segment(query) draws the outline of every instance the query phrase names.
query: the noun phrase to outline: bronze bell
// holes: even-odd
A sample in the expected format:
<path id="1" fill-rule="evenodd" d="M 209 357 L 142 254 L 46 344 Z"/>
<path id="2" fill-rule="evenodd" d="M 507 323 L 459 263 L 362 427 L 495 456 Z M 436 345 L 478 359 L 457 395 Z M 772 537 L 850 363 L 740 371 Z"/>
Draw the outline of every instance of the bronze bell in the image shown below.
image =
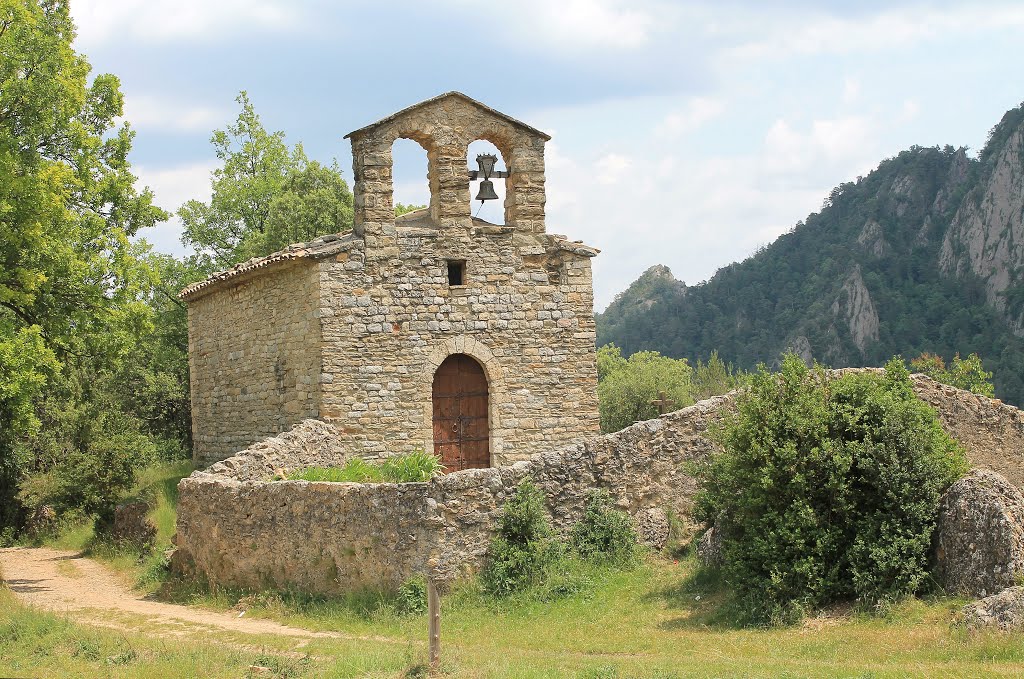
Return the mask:
<path id="1" fill-rule="evenodd" d="M 483 202 L 489 200 L 495 200 L 499 198 L 494 189 L 493 184 L 489 179 L 485 179 L 480 182 L 479 192 L 475 199 Z"/>

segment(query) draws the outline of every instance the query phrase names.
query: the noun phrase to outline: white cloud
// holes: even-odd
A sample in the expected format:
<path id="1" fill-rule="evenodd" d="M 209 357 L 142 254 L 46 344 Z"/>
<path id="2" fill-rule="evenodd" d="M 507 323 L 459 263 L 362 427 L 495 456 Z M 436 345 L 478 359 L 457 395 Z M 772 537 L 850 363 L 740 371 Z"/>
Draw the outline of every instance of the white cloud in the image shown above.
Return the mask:
<path id="1" fill-rule="evenodd" d="M 155 204 L 172 213 L 189 200 L 209 201 L 211 193 L 211 171 L 220 165 L 214 159 L 195 163 L 165 168 L 159 168 L 137 165 L 133 169 L 137 176 L 136 186 L 140 189 L 148 187 L 153 191 Z M 181 244 L 180 239 L 183 227 L 181 221 L 173 215 L 169 220 L 153 227 L 140 230 L 137 235 L 151 243 L 157 251 L 173 254 L 179 256 L 187 254 L 187 249 Z"/>
<path id="2" fill-rule="evenodd" d="M 905 99 L 896 120 L 902 123 L 911 122 L 917 119 L 920 113 L 920 105 L 916 99 Z"/>
<path id="3" fill-rule="evenodd" d="M 88 46 L 99 45 L 112 40 L 167 41 L 185 39 L 208 39 L 221 38 L 226 34 L 258 29 L 274 31 L 288 30 L 297 25 L 299 16 L 295 4 L 276 0 L 145 0 L 72 0 L 71 9 L 78 31 L 78 44 Z"/>
<path id="4" fill-rule="evenodd" d="M 731 57 L 746 61 L 754 61 L 800 55 L 872 53 L 887 50 L 905 50 L 920 42 L 986 31 L 1012 31 L 1024 28 L 1024 6 L 1011 3 L 1000 4 L 974 3 L 958 7 L 923 7 L 900 8 L 848 18 L 832 16 L 822 13 L 746 13 L 742 27 L 737 27 L 736 32 L 750 36 L 727 51 Z"/>
<path id="5" fill-rule="evenodd" d="M 718 117 L 724 110 L 724 103 L 720 100 L 709 97 L 694 97 L 688 101 L 684 108 L 669 113 L 658 127 L 658 133 L 668 138 L 673 139 L 696 130 L 706 123 Z"/>
<path id="6" fill-rule="evenodd" d="M 206 106 L 189 104 L 157 96 L 143 95 L 125 95 L 124 117 L 135 129 L 151 129 L 184 132 L 209 132 L 228 121 L 232 114 L 224 110 Z"/>
<path id="7" fill-rule="evenodd" d="M 522 0 L 512 3 L 481 4 L 478 0 L 448 0 L 460 10 L 478 14 L 490 29 L 504 33 L 504 40 L 518 47 L 543 43 L 547 49 L 556 52 L 572 52 L 592 50 L 630 50 L 640 48 L 650 43 L 654 31 L 665 28 L 657 19 L 660 3 L 650 0 Z"/>
<path id="8" fill-rule="evenodd" d="M 612 185 L 619 183 L 631 169 L 633 165 L 632 159 L 626 156 L 615 153 L 608 153 L 597 160 L 595 164 L 597 169 L 595 177 L 596 182 L 605 186 Z"/>
<path id="9" fill-rule="evenodd" d="M 861 160 L 873 153 L 872 136 L 875 131 L 867 118 L 857 116 L 815 120 L 802 132 L 783 119 L 775 121 L 765 135 L 763 161 L 769 172 L 782 173 L 792 173 L 807 172 L 813 168 L 826 165 L 842 164 L 854 158 Z"/>
<path id="10" fill-rule="evenodd" d="M 136 185 L 140 187 L 148 186 L 154 193 L 156 204 L 168 211 L 174 211 L 190 199 L 209 201 L 211 194 L 211 173 L 220 164 L 213 159 L 199 162 L 167 168 L 156 168 L 137 164 L 133 169 L 138 178 Z"/>
<path id="11" fill-rule="evenodd" d="M 861 83 L 859 79 L 847 76 L 849 77 L 845 77 L 842 98 L 842 102 L 845 104 L 852 104 L 860 98 L 861 90 Z"/>
<path id="12" fill-rule="evenodd" d="M 636 3 L 620 2 L 616 0 L 563 0 L 556 2 L 541 0 L 534 4 L 534 13 L 524 12 L 525 16 L 533 13 L 531 24 L 547 35 L 550 41 L 581 46 L 598 46 L 616 48 L 634 48 L 647 44 L 654 21 L 651 15 L 637 8 Z M 514 3 L 515 11 L 523 11 L 522 5 L 531 3 Z"/>

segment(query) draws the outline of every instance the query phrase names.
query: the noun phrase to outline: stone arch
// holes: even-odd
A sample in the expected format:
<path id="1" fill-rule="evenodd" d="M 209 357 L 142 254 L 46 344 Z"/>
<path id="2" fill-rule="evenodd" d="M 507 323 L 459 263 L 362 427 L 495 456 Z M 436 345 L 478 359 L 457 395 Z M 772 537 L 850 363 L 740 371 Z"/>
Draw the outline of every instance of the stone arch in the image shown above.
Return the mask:
<path id="1" fill-rule="evenodd" d="M 493 466 L 495 460 L 502 460 L 503 438 L 500 434 L 501 428 L 500 404 L 507 402 L 507 389 L 503 372 L 499 362 L 489 347 L 469 335 L 460 335 L 439 340 L 427 353 L 427 359 L 422 372 L 418 391 L 423 405 L 423 417 L 424 427 L 421 437 L 424 449 L 433 454 L 433 408 L 432 391 L 434 374 L 446 358 L 455 354 L 464 354 L 472 358 L 480 364 L 488 381 L 489 393 L 488 413 L 490 433 L 490 453 Z"/>
<path id="2" fill-rule="evenodd" d="M 395 136 L 390 142 L 390 151 L 393 165 L 390 178 L 391 182 L 392 207 L 398 203 L 394 198 L 395 148 L 399 141 L 413 142 L 407 145 L 403 152 L 402 145 L 399 145 L 399 155 L 406 155 L 414 143 L 424 152 L 426 161 L 426 171 L 423 179 L 426 180 L 429 194 L 428 201 L 428 208 L 432 216 L 436 212 L 437 202 L 437 188 L 435 178 L 435 174 L 432 170 L 432 155 L 431 150 L 434 146 L 431 140 L 422 134 L 408 133 L 403 133 Z M 421 163 L 424 156 L 419 156 Z"/>
<path id="3" fill-rule="evenodd" d="M 475 200 L 474 182 L 470 180 L 470 214 L 481 216 L 486 220 L 491 221 L 497 217 L 496 224 L 507 224 L 510 216 L 510 211 L 512 204 L 508 196 L 507 188 L 509 183 L 507 179 L 492 179 L 495 189 L 499 189 L 499 196 L 503 191 L 506 197 L 497 210 L 488 206 L 484 208 L 483 214 L 479 215 L 480 206 Z M 508 170 L 507 153 L 489 139 L 479 137 L 469 141 L 466 147 L 466 162 L 468 169 L 472 171 L 477 169 L 476 157 L 480 153 L 494 153 L 499 157 L 495 168 L 501 170 Z"/>

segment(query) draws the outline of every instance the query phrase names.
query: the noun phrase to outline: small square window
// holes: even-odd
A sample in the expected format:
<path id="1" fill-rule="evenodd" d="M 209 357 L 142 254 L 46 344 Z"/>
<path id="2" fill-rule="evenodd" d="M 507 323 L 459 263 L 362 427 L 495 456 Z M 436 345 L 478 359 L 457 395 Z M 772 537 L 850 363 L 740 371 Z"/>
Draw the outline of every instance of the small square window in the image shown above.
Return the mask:
<path id="1" fill-rule="evenodd" d="M 465 260 L 447 260 L 448 282 L 450 286 L 460 286 L 465 284 Z"/>

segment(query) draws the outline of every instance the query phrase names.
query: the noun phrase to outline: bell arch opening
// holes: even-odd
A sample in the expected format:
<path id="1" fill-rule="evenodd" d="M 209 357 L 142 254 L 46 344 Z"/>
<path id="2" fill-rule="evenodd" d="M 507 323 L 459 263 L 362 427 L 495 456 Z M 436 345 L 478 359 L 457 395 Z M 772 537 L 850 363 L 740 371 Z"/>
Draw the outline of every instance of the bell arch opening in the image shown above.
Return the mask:
<path id="1" fill-rule="evenodd" d="M 489 383 L 483 366 L 467 354 L 457 353 L 447 357 L 435 371 L 432 384 L 433 436 L 433 453 L 439 457 L 447 473 L 474 468 L 486 468 L 491 466 L 489 405 L 490 401 Z"/>
<path id="2" fill-rule="evenodd" d="M 467 150 L 467 164 L 470 171 L 477 171 L 477 178 L 470 181 L 470 212 L 473 217 L 498 225 L 507 224 L 507 195 L 505 178 L 500 176 L 484 177 L 477 159 L 480 156 L 491 156 L 496 158 L 492 169 L 497 172 L 508 172 L 508 166 L 504 155 L 495 144 L 485 139 L 478 139 L 469 144 Z M 480 197 L 491 196 L 481 204 Z"/>
<path id="3" fill-rule="evenodd" d="M 429 153 L 420 141 L 402 137 L 395 140 L 392 145 L 392 177 L 393 199 L 396 218 L 412 213 L 422 208 L 430 208 L 433 200 L 433 189 L 429 169 Z"/>

